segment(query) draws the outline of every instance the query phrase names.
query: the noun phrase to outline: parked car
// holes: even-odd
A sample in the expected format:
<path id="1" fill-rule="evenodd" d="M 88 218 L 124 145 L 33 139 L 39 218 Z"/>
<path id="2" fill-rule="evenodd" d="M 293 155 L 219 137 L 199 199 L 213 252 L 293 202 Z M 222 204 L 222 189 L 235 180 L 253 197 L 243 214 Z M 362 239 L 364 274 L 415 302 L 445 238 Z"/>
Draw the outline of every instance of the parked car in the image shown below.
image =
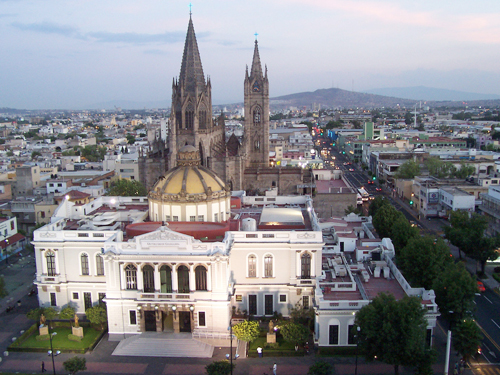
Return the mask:
<path id="1" fill-rule="evenodd" d="M 481 281 L 477 281 L 477 286 L 480 292 L 485 292 L 485 290 L 486 290 L 484 285 Z"/>

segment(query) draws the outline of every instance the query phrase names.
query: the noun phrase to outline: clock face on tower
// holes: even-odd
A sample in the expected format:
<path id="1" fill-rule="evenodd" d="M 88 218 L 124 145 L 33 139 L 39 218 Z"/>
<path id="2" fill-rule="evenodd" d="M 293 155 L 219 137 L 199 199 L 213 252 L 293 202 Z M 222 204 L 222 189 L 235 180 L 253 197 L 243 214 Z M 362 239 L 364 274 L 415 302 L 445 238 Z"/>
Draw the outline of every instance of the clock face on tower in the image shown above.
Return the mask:
<path id="1" fill-rule="evenodd" d="M 255 80 L 253 87 L 253 91 L 256 92 L 260 92 L 260 87 L 258 82 L 256 81 Z"/>

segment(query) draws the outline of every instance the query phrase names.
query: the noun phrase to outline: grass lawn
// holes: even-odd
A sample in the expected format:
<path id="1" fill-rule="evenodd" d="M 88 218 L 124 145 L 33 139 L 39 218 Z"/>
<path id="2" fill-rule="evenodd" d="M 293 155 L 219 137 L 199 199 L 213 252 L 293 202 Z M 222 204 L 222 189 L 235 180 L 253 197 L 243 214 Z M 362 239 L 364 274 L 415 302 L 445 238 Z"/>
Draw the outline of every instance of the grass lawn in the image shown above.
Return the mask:
<path id="1" fill-rule="evenodd" d="M 49 332 L 57 332 L 57 335 L 53 336 L 52 340 L 53 350 L 66 350 L 85 349 L 91 346 L 92 344 L 101 333 L 101 332 L 89 327 L 83 327 L 84 337 L 81 341 L 72 341 L 68 339 L 68 334 L 72 334 L 72 329 L 69 327 L 56 327 Z M 38 329 L 37 331 L 20 344 L 19 348 L 45 349 L 50 350 L 50 340 L 42 341 L 37 341 L 35 336 L 38 336 Z"/>
<path id="2" fill-rule="evenodd" d="M 277 348 L 265 348 L 265 347 L 267 343 L 267 337 L 262 337 L 262 336 L 257 338 L 257 339 L 250 343 L 249 348 L 250 351 L 255 351 L 259 346 L 263 348 L 267 351 L 279 351 L 290 350 L 295 351 L 295 347 L 293 343 L 286 342 L 281 336 L 277 337 L 277 342 L 280 346 Z"/>

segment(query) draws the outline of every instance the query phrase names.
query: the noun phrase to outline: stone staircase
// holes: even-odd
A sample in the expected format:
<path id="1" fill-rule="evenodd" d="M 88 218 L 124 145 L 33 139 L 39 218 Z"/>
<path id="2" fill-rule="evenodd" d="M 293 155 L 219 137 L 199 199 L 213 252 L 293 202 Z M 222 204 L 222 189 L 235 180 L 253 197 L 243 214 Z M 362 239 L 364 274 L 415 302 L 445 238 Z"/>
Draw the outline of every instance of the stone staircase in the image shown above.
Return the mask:
<path id="1" fill-rule="evenodd" d="M 111 355 L 130 356 L 163 357 L 182 357 L 205 358 L 211 358 L 213 354 L 214 348 L 212 345 L 192 339 L 191 333 L 181 333 L 177 334 L 169 333 L 144 332 L 138 335 L 122 340 Z"/>

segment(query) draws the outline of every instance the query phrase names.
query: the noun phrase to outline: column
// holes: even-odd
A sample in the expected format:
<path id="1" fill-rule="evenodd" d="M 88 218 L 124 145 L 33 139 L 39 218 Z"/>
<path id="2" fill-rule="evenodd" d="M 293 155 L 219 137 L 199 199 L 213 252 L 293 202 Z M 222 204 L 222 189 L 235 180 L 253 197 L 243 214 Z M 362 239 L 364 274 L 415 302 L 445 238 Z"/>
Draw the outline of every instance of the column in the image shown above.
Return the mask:
<path id="1" fill-rule="evenodd" d="M 154 265 L 154 275 L 155 291 L 156 293 L 160 293 L 161 289 L 161 285 L 160 270 L 159 272 L 160 267 L 157 263 L 155 264 Z"/>
<path id="2" fill-rule="evenodd" d="M 311 278 L 315 278 L 316 276 L 316 250 L 312 250 L 311 253 Z"/>
<path id="3" fill-rule="evenodd" d="M 299 279 L 301 275 L 301 252 L 300 250 L 296 250 L 296 275 L 295 275 L 297 279 Z"/>
<path id="4" fill-rule="evenodd" d="M 195 278 L 194 267 L 193 263 L 190 263 L 189 266 L 189 288 L 191 292 L 195 291 L 196 289 Z"/>
<path id="5" fill-rule="evenodd" d="M 124 274 L 124 264 L 122 263 L 119 264 L 120 282 L 120 288 L 121 290 L 125 290 L 126 288 L 126 278 Z"/>
<path id="6" fill-rule="evenodd" d="M 178 279 L 177 275 L 176 264 L 174 263 L 171 264 L 172 268 L 172 289 L 173 293 L 177 293 L 178 291 Z"/>
<path id="7" fill-rule="evenodd" d="M 207 264 L 207 290 L 211 292 L 212 290 L 212 277 L 211 264 Z"/>
<path id="8" fill-rule="evenodd" d="M 137 268 L 137 289 L 138 291 L 143 292 L 144 287 L 143 284 L 143 275 L 141 262 L 136 264 Z"/>

